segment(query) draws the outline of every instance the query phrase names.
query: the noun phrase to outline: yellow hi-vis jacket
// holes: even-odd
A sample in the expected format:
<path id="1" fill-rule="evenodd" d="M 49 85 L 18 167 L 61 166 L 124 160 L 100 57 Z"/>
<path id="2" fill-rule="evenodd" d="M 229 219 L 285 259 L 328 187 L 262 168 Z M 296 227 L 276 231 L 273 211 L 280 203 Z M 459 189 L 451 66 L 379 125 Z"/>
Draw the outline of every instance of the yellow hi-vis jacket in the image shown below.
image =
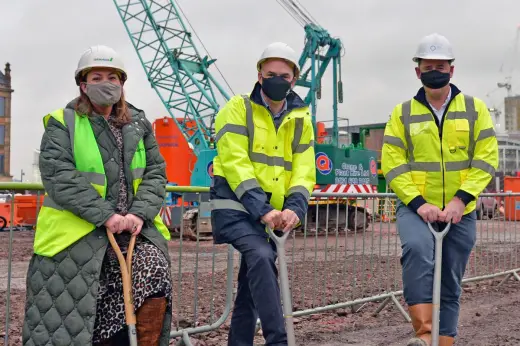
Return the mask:
<path id="1" fill-rule="evenodd" d="M 67 210 L 65 206 L 57 205 L 47 193 L 44 198 L 44 202 L 38 215 L 34 243 L 34 254 L 51 257 L 77 241 L 95 229 L 95 225 Z M 71 109 L 59 109 L 43 117 L 45 128 L 51 116 L 65 126 L 69 131 L 76 169 L 85 176 L 92 186 L 103 199 L 106 195 L 107 183 L 103 161 L 95 135 L 93 131 L 88 117 L 79 115 Z M 141 137 L 130 165 L 133 178 L 132 184 L 135 195 L 136 194 L 146 168 L 146 151 Z M 166 240 L 170 240 L 170 233 L 158 214 L 153 221 L 154 225 Z"/>
<path id="2" fill-rule="evenodd" d="M 447 106 L 443 119 L 439 124 L 426 99 L 423 87 L 414 98 L 395 107 L 385 128 L 381 166 L 387 182 L 400 200 L 415 211 L 425 203 L 430 203 L 442 209 L 456 196 L 466 204 L 464 215 L 474 210 L 478 196 L 490 182 L 498 165 L 498 145 L 491 117 L 484 102 L 480 99 L 463 94 L 452 84 L 452 97 Z"/>
<path id="3" fill-rule="evenodd" d="M 308 201 L 316 181 L 316 173 L 314 153 L 314 134 L 309 109 L 296 93 L 292 92 L 286 97 L 287 109 L 278 127 L 274 121 L 272 115 L 263 103 L 260 93 L 260 86 L 257 82 L 251 95 L 237 95 L 230 99 L 217 115 L 215 122 L 217 156 L 214 158 L 213 167 L 214 176 L 210 193 L 212 216 L 213 235 L 216 242 L 227 242 L 251 232 L 252 228 L 262 229 L 259 219 L 268 212 L 274 209 L 280 210 L 289 209 L 294 211 L 302 222 L 307 211 Z"/>

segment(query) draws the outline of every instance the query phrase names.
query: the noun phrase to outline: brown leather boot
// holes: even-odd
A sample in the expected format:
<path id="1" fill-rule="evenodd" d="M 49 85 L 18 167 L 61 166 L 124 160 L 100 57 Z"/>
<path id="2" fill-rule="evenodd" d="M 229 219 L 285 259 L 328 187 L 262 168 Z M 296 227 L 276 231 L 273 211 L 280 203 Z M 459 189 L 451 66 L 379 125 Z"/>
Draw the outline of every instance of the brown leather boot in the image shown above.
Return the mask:
<path id="1" fill-rule="evenodd" d="M 431 338 L 432 316 L 433 304 L 417 304 L 409 307 L 409 311 L 412 322 L 412 324 L 416 334 L 416 337 L 412 338 L 408 343 L 407 346 L 427 346 L 431 345 Z"/>
<path id="2" fill-rule="evenodd" d="M 439 346 L 452 346 L 454 342 L 454 338 L 453 337 L 445 336 L 440 336 L 439 339 Z"/>
<path id="3" fill-rule="evenodd" d="M 163 325 L 163 321 L 166 309 L 167 302 L 165 297 L 158 298 L 147 298 L 141 307 L 137 310 L 136 317 L 136 323 L 138 346 L 158 346 L 159 344 L 160 336 Z"/>

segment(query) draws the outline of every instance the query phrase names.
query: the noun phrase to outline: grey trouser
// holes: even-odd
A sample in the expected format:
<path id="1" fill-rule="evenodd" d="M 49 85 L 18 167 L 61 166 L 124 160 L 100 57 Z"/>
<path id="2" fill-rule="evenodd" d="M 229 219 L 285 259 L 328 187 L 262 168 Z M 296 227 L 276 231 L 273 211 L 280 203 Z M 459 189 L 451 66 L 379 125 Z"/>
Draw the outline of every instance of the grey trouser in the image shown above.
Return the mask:
<path id="1" fill-rule="evenodd" d="M 420 216 L 399 201 L 396 212 L 397 220 L 397 227 L 401 242 L 402 254 L 401 260 L 404 297 L 409 306 L 422 303 L 432 303 L 434 265 L 434 238 L 427 225 Z M 457 328 L 459 312 L 459 301 L 461 293 L 461 283 L 471 251 L 476 241 L 476 214 L 474 210 L 463 217 L 459 223 L 452 225 L 443 242 L 442 276 L 440 316 L 440 335 L 456 337 L 457 333 Z"/>

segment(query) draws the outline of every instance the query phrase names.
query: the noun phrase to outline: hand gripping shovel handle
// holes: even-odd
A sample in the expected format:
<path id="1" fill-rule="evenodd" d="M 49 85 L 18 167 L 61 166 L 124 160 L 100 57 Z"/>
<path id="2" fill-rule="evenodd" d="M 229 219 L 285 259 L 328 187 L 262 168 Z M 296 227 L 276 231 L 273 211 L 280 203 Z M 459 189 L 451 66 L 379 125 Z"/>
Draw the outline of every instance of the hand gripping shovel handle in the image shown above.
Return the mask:
<path id="1" fill-rule="evenodd" d="M 282 298 L 283 312 L 286 324 L 286 329 L 288 346 L 296 346 L 294 327 L 292 306 L 288 272 L 285 254 L 285 243 L 291 232 L 285 232 L 280 238 L 267 226 L 265 226 L 270 237 L 275 243 L 277 250 L 279 265 L 280 277 L 280 286 Z"/>
<path id="2" fill-rule="evenodd" d="M 431 223 L 428 223 L 428 226 L 435 239 L 435 255 L 434 268 L 433 291 L 433 295 L 432 326 L 432 342 L 431 346 L 439 346 L 439 329 L 440 307 L 441 274 L 442 266 L 442 255 L 443 239 L 451 227 L 451 223 L 447 224 L 443 231 L 437 231 L 432 227 Z"/>
<path id="3" fill-rule="evenodd" d="M 128 333 L 130 342 L 130 346 L 137 346 L 136 319 L 133 302 L 132 285 L 132 257 L 136 239 L 136 235 L 132 235 L 130 241 L 128 248 L 126 259 L 122 253 L 119 246 L 116 241 L 113 232 L 107 231 L 108 238 L 111 245 L 117 256 L 121 270 L 123 289 L 125 312 L 125 318 L 128 329 Z"/>

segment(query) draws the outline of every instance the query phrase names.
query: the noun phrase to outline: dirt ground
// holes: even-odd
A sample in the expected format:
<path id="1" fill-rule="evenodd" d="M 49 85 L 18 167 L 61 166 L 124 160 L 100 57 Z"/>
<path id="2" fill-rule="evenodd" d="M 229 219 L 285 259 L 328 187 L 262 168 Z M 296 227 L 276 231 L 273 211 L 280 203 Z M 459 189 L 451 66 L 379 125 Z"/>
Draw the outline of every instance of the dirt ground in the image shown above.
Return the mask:
<path id="1" fill-rule="evenodd" d="M 380 294 L 400 289 L 399 239 L 392 224 L 384 224 L 367 230 L 338 234 L 331 232 L 324 234 L 297 235 L 287 243 L 287 260 L 293 295 L 294 310 L 299 311 Z M 171 330 L 214 324 L 221 316 L 227 299 L 233 301 L 226 294 L 226 270 L 228 262 L 228 250 L 226 246 L 215 246 L 210 242 L 197 242 L 175 239 L 170 242 L 170 252 L 172 259 L 172 277 L 174 281 L 174 322 Z M 295 323 L 298 343 L 302 345 L 367 345 L 404 345 L 413 332 L 410 326 L 391 302 L 377 317 L 372 316 L 381 302 L 371 302 L 366 304 L 319 314 L 297 317 Z M 502 278 L 475 283 L 468 283 L 464 287 L 457 345 L 520 345 L 520 283 L 512 279 L 498 289 L 497 285 Z M 515 224 L 504 222 L 483 222 L 480 226 L 475 249 L 468 266 L 466 278 L 520 267 L 520 234 Z M 11 308 L 9 330 L 9 345 L 20 345 L 20 338 L 25 296 L 25 278 L 28 261 L 32 253 L 33 231 L 13 232 L 13 254 L 11 288 Z M 0 334 L 3 334 L 6 308 L 7 264 L 9 232 L 0 232 L 0 297 Z M 191 336 L 194 345 L 209 346 L 226 345 L 230 315 L 216 331 Z M 233 252 L 233 279 L 237 276 L 239 260 L 237 253 Z M 255 344 L 264 343 L 260 332 Z M 236 284 L 233 280 L 231 292 L 235 290 Z M 398 297 L 402 306 L 407 309 L 402 299 Z"/>

